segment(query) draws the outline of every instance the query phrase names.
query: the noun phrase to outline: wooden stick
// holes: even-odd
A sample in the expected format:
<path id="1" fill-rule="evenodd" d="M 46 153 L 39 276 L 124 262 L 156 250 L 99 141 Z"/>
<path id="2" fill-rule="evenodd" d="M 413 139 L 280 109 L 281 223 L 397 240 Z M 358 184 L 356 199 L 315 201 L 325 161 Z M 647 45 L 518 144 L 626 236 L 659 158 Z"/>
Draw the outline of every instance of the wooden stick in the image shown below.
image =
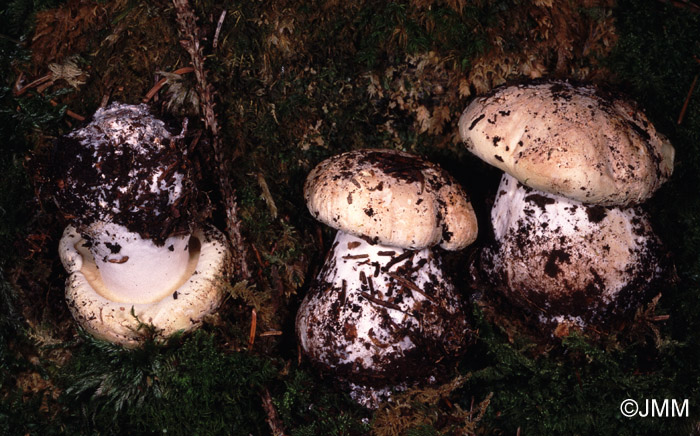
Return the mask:
<path id="1" fill-rule="evenodd" d="M 389 271 L 391 267 L 405 260 L 414 256 L 415 252 L 416 251 L 410 250 L 406 250 L 400 255 L 391 259 L 382 269 L 385 271 Z"/>
<path id="2" fill-rule="evenodd" d="M 417 292 L 431 302 L 435 303 L 435 299 L 431 296 L 426 293 L 419 287 L 414 283 L 409 280 L 398 275 L 394 273 L 387 272 L 387 276 L 388 275 L 393 278 L 401 284 L 410 289 Z"/>
<path id="3" fill-rule="evenodd" d="M 216 49 L 218 45 L 218 41 L 221 29 L 227 12 L 225 8 L 221 14 L 218 21 L 215 33 L 213 40 L 213 48 Z"/>
<path id="4" fill-rule="evenodd" d="M 269 263 L 263 261 L 261 257 L 259 252 L 254 244 L 251 244 L 251 247 L 255 255 L 257 261 L 261 268 L 265 268 L 265 267 L 269 266 Z"/>
<path id="5" fill-rule="evenodd" d="M 142 100 L 143 103 L 146 103 L 157 94 L 167 81 L 167 78 L 161 78 L 148 92 Z M 174 74 L 182 75 L 183 74 L 194 72 L 194 67 L 184 67 L 171 72 Z"/>
<path id="6" fill-rule="evenodd" d="M 215 173 L 222 196 L 226 218 L 226 231 L 237 267 L 237 272 L 241 278 L 246 279 L 251 278 L 246 259 L 247 250 L 240 232 L 240 224 L 237 211 L 238 207 L 234 190 L 231 183 L 227 161 L 222 150 L 219 128 L 214 109 L 214 89 L 206 78 L 206 70 L 204 64 L 204 56 L 201 44 L 201 32 L 196 23 L 196 17 L 192 8 L 187 0 L 172 0 L 176 13 L 176 18 L 181 38 L 180 43 L 190 56 L 196 79 L 197 91 L 200 98 L 200 107 L 205 125 L 210 132 L 215 164 Z"/>
<path id="7" fill-rule="evenodd" d="M 261 337 L 274 336 L 279 336 L 283 334 L 283 332 L 279 330 L 270 330 L 272 331 L 267 331 L 260 334 Z"/>
<path id="8" fill-rule="evenodd" d="M 696 5 L 692 3 L 687 0 L 658 0 L 661 2 L 681 9 L 685 9 L 696 13 L 700 13 L 700 6 Z"/>
<path id="9" fill-rule="evenodd" d="M 79 121 L 85 121 L 85 117 L 82 116 L 72 111 L 67 109 L 66 111 L 66 115 Z M 55 107 L 59 105 L 58 104 L 54 99 L 50 100 L 50 104 Z"/>
<path id="10" fill-rule="evenodd" d="M 14 96 L 19 96 L 23 94 L 28 90 L 32 88 L 42 84 L 52 79 L 53 74 L 50 72 L 47 74 L 39 78 L 26 85 L 20 89 L 14 92 Z"/>
<path id="11" fill-rule="evenodd" d="M 14 91 L 14 95 L 19 96 L 23 94 L 28 90 L 39 85 L 46 84 L 45 86 L 38 90 L 38 94 L 42 94 L 46 87 L 51 85 L 49 83 L 45 83 L 51 80 L 53 74 L 50 72 L 44 76 L 40 78 L 35 80 L 18 90 Z M 66 115 L 79 121 L 85 121 L 85 117 L 82 116 L 70 110 L 66 110 Z M 50 100 L 50 104 L 55 107 L 59 104 L 54 99 Z"/>
<path id="12" fill-rule="evenodd" d="M 257 318 L 257 314 L 255 309 L 253 307 L 252 312 L 252 317 L 250 331 L 248 347 L 248 350 L 252 350 L 255 338 L 256 330 Z"/>
<path id="13" fill-rule="evenodd" d="M 401 309 L 398 305 L 381 300 L 377 298 L 372 297 L 372 296 L 365 292 L 361 292 L 360 295 L 371 302 L 377 305 L 387 308 L 395 310 L 410 316 L 415 316 Z"/>
<path id="14" fill-rule="evenodd" d="M 285 436 L 285 433 L 282 422 L 279 417 L 274 406 L 269 390 L 266 387 L 261 394 L 263 408 L 267 415 L 267 421 L 270 428 L 273 436 Z"/>
<path id="15" fill-rule="evenodd" d="M 20 71 L 19 74 L 16 79 L 12 89 L 14 94 L 17 95 L 16 93 L 21 89 L 20 87 L 20 83 L 23 81 L 24 77 L 24 73 Z"/>

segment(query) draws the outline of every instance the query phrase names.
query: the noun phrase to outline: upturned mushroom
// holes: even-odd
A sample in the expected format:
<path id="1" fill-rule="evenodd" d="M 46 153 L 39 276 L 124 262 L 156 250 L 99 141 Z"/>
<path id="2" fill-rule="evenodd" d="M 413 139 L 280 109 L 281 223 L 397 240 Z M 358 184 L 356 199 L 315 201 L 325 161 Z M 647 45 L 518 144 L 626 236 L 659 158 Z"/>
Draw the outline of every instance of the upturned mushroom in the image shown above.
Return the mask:
<path id="1" fill-rule="evenodd" d="M 71 223 L 64 232 L 59 248 L 62 262 L 70 275 L 67 282 L 66 296 L 71 313 L 85 329 L 97 337 L 125 345 L 136 345 L 142 336 L 138 326 L 151 323 L 162 336 L 196 327 L 205 315 L 213 311 L 221 301 L 218 283 L 226 274 L 230 264 L 226 240 L 219 231 L 200 222 L 194 181 L 184 145 L 184 131 L 179 135 L 170 134 L 163 122 L 153 117 L 145 105 L 114 104 L 98 110 L 89 124 L 58 139 L 55 144 L 54 167 L 56 204 Z"/>
<path id="2" fill-rule="evenodd" d="M 660 241 L 653 232 L 647 216 L 637 205 L 650 197 L 672 172 L 674 149 L 634 104 L 619 96 L 604 92 L 591 85 L 576 85 L 563 81 L 540 81 L 500 88 L 486 96 L 475 99 L 465 110 L 459 122 L 460 133 L 470 151 L 485 161 L 505 171 L 491 214 L 496 242 L 483 250 L 480 259 L 480 268 L 490 284 L 512 302 L 538 317 L 539 321 L 554 328 L 604 323 L 630 312 L 646 301 L 664 273 L 665 263 Z"/>
<path id="3" fill-rule="evenodd" d="M 319 164 L 307 177 L 304 192 L 309 211 L 318 220 L 339 230 L 326 261 L 303 301 L 296 317 L 296 329 L 302 350 L 314 364 L 353 384 L 351 396 L 366 407 L 375 407 L 388 390 L 386 386 L 438 376 L 449 360 L 462 352 L 468 337 L 468 326 L 461 300 L 453 285 L 443 272 L 440 257 L 430 248 L 438 244 L 446 250 L 460 250 L 475 240 L 477 231 L 476 217 L 464 191 L 450 176 L 438 167 L 407 153 L 388 150 L 359 150 L 338 155 Z"/>

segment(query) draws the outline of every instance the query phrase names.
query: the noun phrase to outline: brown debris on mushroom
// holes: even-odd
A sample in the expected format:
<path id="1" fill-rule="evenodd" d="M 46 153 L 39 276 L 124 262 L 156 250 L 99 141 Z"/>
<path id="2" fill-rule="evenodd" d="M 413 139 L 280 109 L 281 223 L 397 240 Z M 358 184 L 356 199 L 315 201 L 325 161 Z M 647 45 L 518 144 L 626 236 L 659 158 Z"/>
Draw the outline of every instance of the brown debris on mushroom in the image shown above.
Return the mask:
<path id="1" fill-rule="evenodd" d="M 496 240 L 482 250 L 477 269 L 487 278 L 486 283 L 503 294 L 509 301 L 535 315 L 545 325 L 583 327 L 607 322 L 621 315 L 627 315 L 650 298 L 668 267 L 664 251 L 645 214 L 636 205 L 650 197 L 673 172 L 674 149 L 665 137 L 658 133 L 636 105 L 623 97 L 596 87 L 555 80 L 533 82 L 499 88 L 473 101 L 464 112 L 459 123 L 460 133 L 468 149 L 483 160 L 505 171 L 491 215 Z"/>
<path id="2" fill-rule="evenodd" d="M 180 329 L 188 330 L 197 326 L 205 315 L 216 309 L 222 300 L 219 280 L 230 273 L 229 248 L 215 229 L 203 230 L 204 208 L 197 208 L 197 191 L 184 144 L 186 121 L 180 134 L 176 136 L 167 130 L 164 123 L 151 115 L 146 105 L 113 104 L 95 113 L 90 123 L 58 139 L 55 145 L 54 174 L 56 203 L 70 222 L 61 239 L 59 253 L 69 274 L 66 289 L 66 298 L 75 319 L 95 336 L 126 345 L 137 345 L 139 338 L 139 323 L 152 324 L 164 337 Z"/>
<path id="3" fill-rule="evenodd" d="M 407 153 L 388 150 L 359 150 L 345 153 L 325 161 L 312 170 L 307 178 L 304 189 L 307 205 L 312 215 L 321 222 L 340 230 L 374 239 L 379 243 L 416 249 L 437 244 L 448 250 L 460 250 L 476 240 L 477 229 L 476 220 L 468 197 L 461 186 L 451 177 L 434 164 L 418 159 Z"/>
<path id="4" fill-rule="evenodd" d="M 564 81 L 537 81 L 530 83 L 498 88 L 488 95 L 474 99 L 462 114 L 459 124 L 460 134 L 469 150 L 484 161 L 510 174 L 529 187 L 574 199 L 585 203 L 622 206 L 639 204 L 651 196 L 673 171 L 674 149 L 665 137 L 659 133 L 635 104 L 621 96 L 601 90 L 591 85 L 577 85 Z"/>
<path id="5" fill-rule="evenodd" d="M 483 249 L 479 261 L 479 269 L 488 283 L 508 298 L 512 302 L 538 318 L 541 323 L 550 325 L 567 324 L 581 328 L 594 324 L 598 325 L 618 316 L 629 314 L 638 304 L 651 298 L 654 287 L 663 277 L 666 263 L 659 239 L 653 232 L 647 215 L 639 208 L 624 208 L 587 205 L 563 197 L 536 191 L 525 186 L 506 173 L 502 179 L 491 215 L 495 238 L 494 242 Z"/>
<path id="6" fill-rule="evenodd" d="M 374 408 L 389 395 L 389 386 L 420 381 L 444 375 L 447 365 L 463 352 L 469 337 L 469 327 L 462 302 L 450 280 L 443 275 L 441 261 L 431 247 L 440 243 L 445 249 L 461 249 L 476 239 L 476 217 L 463 189 L 440 168 L 407 153 L 388 150 L 361 150 L 342 154 L 322 162 L 309 174 L 305 186 L 305 195 L 310 212 L 319 220 L 339 230 L 325 264 L 309 290 L 297 314 L 296 327 L 301 348 L 313 364 L 350 383 L 352 397 L 367 407 Z"/>

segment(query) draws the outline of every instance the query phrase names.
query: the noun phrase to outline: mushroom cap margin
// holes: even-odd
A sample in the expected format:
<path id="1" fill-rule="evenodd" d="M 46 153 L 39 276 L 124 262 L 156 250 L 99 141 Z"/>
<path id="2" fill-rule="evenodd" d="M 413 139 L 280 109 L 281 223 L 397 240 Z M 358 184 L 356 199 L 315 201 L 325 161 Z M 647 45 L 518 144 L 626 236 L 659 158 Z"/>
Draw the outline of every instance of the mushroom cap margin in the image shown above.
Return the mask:
<path id="1" fill-rule="evenodd" d="M 412 249 L 422 249 L 438 244 L 448 250 L 459 250 L 474 242 L 477 234 L 477 223 L 475 214 L 464 189 L 446 172 L 439 167 L 408 153 L 392 150 L 367 149 L 347 152 L 330 158 L 320 163 L 309 173 L 304 186 L 304 196 L 310 213 L 318 220 L 336 229 L 356 235 L 367 237 L 381 244 Z"/>
<path id="2" fill-rule="evenodd" d="M 538 81 L 532 83 L 502 87 L 490 94 L 473 100 L 464 111 L 459 122 L 459 131 L 469 150 L 486 162 L 510 174 L 524 184 L 536 189 L 591 204 L 627 206 L 640 203 L 649 198 L 672 173 L 675 150 L 668 140 L 656 130 L 644 114 L 629 100 L 603 91 L 591 85 L 576 85 L 563 81 Z"/>
<path id="3" fill-rule="evenodd" d="M 221 303 L 223 296 L 221 289 L 224 281 L 231 271 L 231 256 L 224 235 L 213 227 L 195 231 L 193 235 L 200 240 L 200 251 L 195 271 L 173 295 L 151 304 L 130 304 L 110 301 L 96 292 L 83 271 L 85 264 L 93 260 L 85 256 L 74 247 L 81 239 L 74 226 L 67 226 L 58 247 L 61 260 L 70 275 L 66 282 L 66 300 L 71 313 L 84 329 L 97 338 L 129 347 L 137 347 L 144 337 L 138 330 L 140 322 L 155 326 L 159 337 L 167 337 L 179 331 L 189 331 L 200 325 L 204 316 L 213 312 Z M 132 315 L 132 309 L 137 318 Z"/>

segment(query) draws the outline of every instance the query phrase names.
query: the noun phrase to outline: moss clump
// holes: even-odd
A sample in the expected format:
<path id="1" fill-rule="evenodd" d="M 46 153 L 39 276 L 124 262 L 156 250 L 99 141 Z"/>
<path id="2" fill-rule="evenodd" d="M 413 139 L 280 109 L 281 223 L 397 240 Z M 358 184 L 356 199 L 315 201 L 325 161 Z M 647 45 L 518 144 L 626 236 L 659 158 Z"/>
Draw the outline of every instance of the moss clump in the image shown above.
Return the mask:
<path id="1" fill-rule="evenodd" d="M 497 429 L 507 434 L 516 432 L 518 428 L 529 434 L 584 434 L 591 435 L 680 434 L 689 432 L 693 422 L 693 417 L 655 420 L 623 417 L 620 412 L 620 402 L 629 398 L 641 401 L 647 398 L 675 398 L 681 401 L 685 398 L 695 398 L 698 394 L 698 386 L 695 382 L 685 383 L 680 380 L 697 380 L 697 375 L 688 372 L 688 368 L 671 363 L 681 356 L 689 361 L 698 357 L 697 352 L 690 349 L 687 343 L 681 343 L 668 339 L 656 344 L 651 334 L 633 343 L 622 345 L 613 341 L 609 345 L 591 344 L 587 338 L 573 332 L 558 345 L 543 349 L 534 349 L 534 343 L 524 340 L 504 341 L 499 331 L 492 328 L 477 311 L 480 342 L 474 352 L 486 358 L 475 366 L 475 362 L 465 362 L 467 368 L 475 369 L 465 385 L 465 395 L 459 400 L 463 407 L 471 402 L 471 396 L 494 392 L 485 420 L 493 431 Z"/>
<path id="2" fill-rule="evenodd" d="M 446 384 L 439 386 L 412 389 L 406 392 L 395 394 L 391 403 L 384 403 L 374 415 L 373 430 L 377 436 L 428 435 L 448 434 L 471 435 L 476 434 L 478 423 L 483 417 L 488 407 L 492 394 L 487 395 L 485 399 L 477 404 L 470 404 L 469 409 L 464 409 L 458 404 L 452 404 L 449 398 L 452 392 L 464 385 L 469 376 L 458 376 Z"/>
<path id="3" fill-rule="evenodd" d="M 338 393 L 314 376 L 305 371 L 298 368 L 292 368 L 284 378 L 283 389 L 275 389 L 277 393 L 273 399 L 281 420 L 292 436 L 327 435 L 331 436 L 358 435 L 366 434 L 370 429 L 367 418 L 368 412 L 360 407 L 351 400 L 348 395 Z"/>
<path id="4" fill-rule="evenodd" d="M 272 362 L 247 353 L 227 352 L 219 348 L 213 335 L 201 330 L 186 338 L 174 338 L 167 344 L 160 346 L 151 342 L 138 349 L 128 350 L 87 337 L 67 366 L 58 375 L 62 382 L 63 394 L 59 401 L 75 413 L 75 424 L 86 430 L 110 434 L 258 434 L 264 433 L 266 422 L 259 395 L 261 389 L 275 378 L 276 371 Z"/>

